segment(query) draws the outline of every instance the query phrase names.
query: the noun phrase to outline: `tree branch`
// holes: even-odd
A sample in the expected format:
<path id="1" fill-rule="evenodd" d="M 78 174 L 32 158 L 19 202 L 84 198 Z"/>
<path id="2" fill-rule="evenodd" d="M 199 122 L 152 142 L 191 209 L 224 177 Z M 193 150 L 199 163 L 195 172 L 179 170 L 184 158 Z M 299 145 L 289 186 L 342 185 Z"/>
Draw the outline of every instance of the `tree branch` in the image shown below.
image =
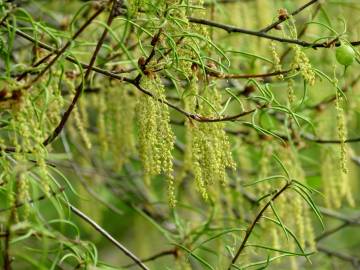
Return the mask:
<path id="1" fill-rule="evenodd" d="M 317 48 L 330 48 L 330 45 L 335 46 L 340 46 L 340 42 L 335 42 L 330 44 L 327 42 L 319 43 L 315 43 L 307 42 L 302 40 L 294 39 L 283 38 L 276 36 L 269 35 L 265 33 L 259 31 L 255 31 L 241 28 L 235 26 L 224 24 L 209 20 L 191 17 L 188 16 L 189 22 L 218 28 L 226 31 L 229 33 L 240 33 L 267 39 L 272 40 L 278 41 L 278 42 L 298 45 L 304 47 L 308 47 L 316 49 Z M 352 46 L 356 46 L 360 45 L 360 41 L 354 41 L 350 42 Z"/>
<path id="2" fill-rule="evenodd" d="M 111 242 L 118 248 L 127 256 L 133 260 L 141 269 L 146 270 L 150 270 L 147 266 L 143 264 L 141 260 L 119 242 L 105 230 L 101 227 L 94 221 L 78 209 L 69 203 L 68 205 L 71 211 L 85 221 L 90 225 L 97 231 Z"/>
<path id="3" fill-rule="evenodd" d="M 292 183 L 291 181 L 288 181 L 277 193 L 273 195 L 269 201 L 267 202 L 256 216 L 246 231 L 246 233 L 242 242 L 231 262 L 231 263 L 227 269 L 230 270 L 235 263 L 238 258 L 245 247 L 246 243 L 253 231 L 257 223 L 260 219 L 265 211 L 271 204 L 274 201 L 288 188 L 289 188 Z"/>

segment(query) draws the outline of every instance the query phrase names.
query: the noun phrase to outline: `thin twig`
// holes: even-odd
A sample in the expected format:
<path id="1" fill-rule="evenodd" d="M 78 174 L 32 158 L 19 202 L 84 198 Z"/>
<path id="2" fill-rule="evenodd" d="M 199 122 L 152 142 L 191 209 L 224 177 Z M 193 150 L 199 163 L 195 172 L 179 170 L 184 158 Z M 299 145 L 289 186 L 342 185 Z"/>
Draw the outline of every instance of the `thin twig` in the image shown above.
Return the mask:
<path id="1" fill-rule="evenodd" d="M 147 262 L 157 260 L 157 259 L 162 257 L 171 255 L 175 257 L 177 256 L 178 252 L 178 251 L 175 247 L 175 249 L 166 250 L 158 253 L 140 261 L 144 262 L 142 263 Z M 133 263 L 123 266 L 123 268 L 129 268 L 135 265 L 136 265 L 136 263 Z"/>
<path id="2" fill-rule="evenodd" d="M 281 38 L 281 37 L 270 35 L 262 32 L 245 29 L 230 25 L 224 24 L 209 20 L 191 17 L 189 17 L 189 22 L 218 28 L 226 31 L 229 33 L 240 33 L 259 37 L 284 43 L 295 44 L 304 47 L 308 47 L 316 49 L 317 48 L 330 48 L 330 47 L 328 42 L 318 43 L 314 43 L 296 39 Z M 356 46 L 360 45 L 360 41 L 354 41 L 350 42 L 352 46 Z M 340 42 L 336 42 L 331 46 L 340 46 Z"/>
<path id="3" fill-rule="evenodd" d="M 93 220 L 71 204 L 68 204 L 69 207 L 71 211 L 85 221 L 106 238 L 111 242 L 118 248 L 127 256 L 133 260 L 140 268 L 146 270 L 150 270 L 147 266 L 143 264 L 141 260 L 130 251 L 105 230 L 101 227 L 94 221 Z"/>
<path id="4" fill-rule="evenodd" d="M 292 69 L 287 70 L 283 71 L 277 71 L 268 73 L 256 74 L 230 74 L 222 73 L 208 69 L 206 71 L 209 76 L 221 79 L 241 79 L 258 78 L 262 78 L 271 77 L 288 74 L 288 73 L 292 71 Z"/>
<path id="5" fill-rule="evenodd" d="M 281 17 L 275 22 L 264 28 L 258 31 L 265 33 L 276 27 L 283 22 L 289 19 L 291 17 Z M 317 0 L 312 0 L 297 9 L 295 11 L 291 12 L 291 16 L 294 16 L 298 14 L 304 10 L 308 7 L 312 5 L 317 2 L 319 1 Z"/>
<path id="6" fill-rule="evenodd" d="M 232 259 L 231 263 L 227 269 L 230 270 L 235 263 L 238 258 L 245 247 L 245 246 L 257 223 L 259 221 L 263 214 L 266 210 L 271 204 L 274 201 L 288 188 L 289 188 L 292 183 L 291 181 L 288 181 L 279 191 L 274 194 L 271 198 L 262 208 L 251 223 L 246 231 L 246 233 L 243 240 L 238 249 L 235 255 Z"/>
<path id="7" fill-rule="evenodd" d="M 326 139 L 316 138 L 309 134 L 303 134 L 300 136 L 308 141 L 314 142 L 320 144 L 333 144 L 350 143 L 355 143 L 360 142 L 360 137 L 350 138 L 344 140 L 344 141 L 336 139 Z"/>
<path id="8" fill-rule="evenodd" d="M 355 257 L 348 254 L 343 253 L 338 251 L 332 250 L 329 249 L 323 246 L 317 246 L 317 249 L 322 252 L 330 256 L 336 257 L 344 261 L 347 261 L 351 263 L 355 269 L 359 269 L 360 267 L 360 258 Z"/>

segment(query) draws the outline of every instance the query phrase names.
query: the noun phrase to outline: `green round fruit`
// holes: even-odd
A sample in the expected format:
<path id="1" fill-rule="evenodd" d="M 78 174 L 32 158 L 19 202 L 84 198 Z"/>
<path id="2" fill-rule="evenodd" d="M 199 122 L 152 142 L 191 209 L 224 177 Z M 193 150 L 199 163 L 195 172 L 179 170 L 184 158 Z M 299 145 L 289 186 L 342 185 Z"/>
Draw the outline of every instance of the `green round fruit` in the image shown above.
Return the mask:
<path id="1" fill-rule="evenodd" d="M 348 45 L 342 44 L 336 50 L 336 58 L 339 64 L 340 63 L 342 65 L 347 66 L 351 65 L 354 62 L 355 58 L 355 52 L 352 47 Z"/>

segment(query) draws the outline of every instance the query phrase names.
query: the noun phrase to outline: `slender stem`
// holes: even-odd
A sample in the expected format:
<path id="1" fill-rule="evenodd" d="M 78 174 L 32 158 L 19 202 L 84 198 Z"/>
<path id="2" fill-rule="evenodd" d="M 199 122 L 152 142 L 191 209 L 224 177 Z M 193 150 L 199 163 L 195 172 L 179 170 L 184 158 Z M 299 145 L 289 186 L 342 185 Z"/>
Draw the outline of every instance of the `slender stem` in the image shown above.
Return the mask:
<path id="1" fill-rule="evenodd" d="M 177 256 L 178 252 L 178 251 L 175 247 L 174 249 L 166 250 L 153 255 L 145 259 L 140 260 L 144 263 L 145 262 L 147 262 L 157 260 L 157 259 L 162 257 L 171 255 L 175 257 Z M 123 266 L 123 268 L 129 268 L 135 265 L 136 265 L 136 263 L 133 263 Z"/>
<path id="2" fill-rule="evenodd" d="M 350 225 L 349 223 L 345 222 L 340 225 L 324 232 L 315 238 L 315 239 L 317 242 L 327 237 L 329 237 L 329 236 L 334 234 L 344 228 Z"/>
<path id="3" fill-rule="evenodd" d="M 296 39 L 281 38 L 281 37 L 270 35 L 259 31 L 255 31 L 241 28 L 235 26 L 224 24 L 209 20 L 191 17 L 189 17 L 189 22 L 218 28 L 226 31 L 229 33 L 240 33 L 259 37 L 284 43 L 295 44 L 303 47 L 318 48 L 330 48 L 328 42 L 318 43 L 307 42 L 302 40 Z M 360 45 L 360 41 L 353 41 L 350 45 L 356 46 Z M 330 45 L 336 46 L 340 46 L 340 42 L 335 42 Z"/>
<path id="4" fill-rule="evenodd" d="M 119 242 L 110 234 L 89 217 L 82 212 L 78 209 L 70 204 L 68 204 L 69 207 L 71 211 L 85 221 L 106 238 L 111 242 L 118 248 L 127 256 L 133 260 L 141 269 L 146 270 L 150 270 L 147 266 L 143 264 L 141 260 Z"/>
<path id="5" fill-rule="evenodd" d="M 10 246 L 10 229 L 8 225 L 5 232 L 4 247 L 3 256 L 4 270 L 11 270 L 11 261 L 9 252 Z"/>
<path id="6" fill-rule="evenodd" d="M 289 188 L 292 182 L 288 181 L 278 192 L 274 194 L 270 200 L 266 203 L 256 216 L 247 229 L 244 238 L 237 251 L 231 262 L 231 263 L 227 269 L 230 270 L 232 267 L 236 262 L 241 253 L 244 249 L 248 240 L 254 229 L 258 221 L 259 221 L 263 214 L 266 210 L 271 204 L 274 201 L 288 188 Z"/>
<path id="7" fill-rule="evenodd" d="M 346 254 L 341 252 L 329 249 L 323 246 L 317 246 L 318 250 L 330 256 L 336 257 L 344 261 L 347 261 L 351 263 L 355 269 L 359 269 L 360 265 L 360 258 L 355 257 L 350 255 L 346 253 Z"/>
<path id="8" fill-rule="evenodd" d="M 263 78 L 270 77 L 287 74 L 288 73 L 294 70 L 292 69 L 288 69 L 290 70 L 281 71 L 277 71 L 268 73 L 256 74 L 230 74 L 222 73 L 215 71 L 209 70 L 205 70 L 207 71 L 207 75 L 217 78 L 222 79 L 240 79 L 259 78 Z"/>

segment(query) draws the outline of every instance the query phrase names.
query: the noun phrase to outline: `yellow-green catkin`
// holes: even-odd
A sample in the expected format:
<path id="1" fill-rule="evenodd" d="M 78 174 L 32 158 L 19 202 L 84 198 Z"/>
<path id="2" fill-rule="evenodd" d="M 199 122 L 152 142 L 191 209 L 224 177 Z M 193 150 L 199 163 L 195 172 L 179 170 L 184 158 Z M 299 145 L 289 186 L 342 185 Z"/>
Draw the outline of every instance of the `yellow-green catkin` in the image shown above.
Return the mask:
<path id="1" fill-rule="evenodd" d="M 349 173 L 344 173 L 338 166 L 338 169 L 334 171 L 334 164 L 338 164 L 338 152 L 336 144 L 328 147 L 323 150 L 326 155 L 323 161 L 328 163 L 324 164 L 324 168 L 322 171 L 322 175 L 323 181 L 327 180 L 324 185 L 325 200 L 327 207 L 340 208 L 342 205 L 345 199 L 350 206 L 354 206 L 355 203 L 353 198 L 351 184 L 350 180 Z"/>
<path id="2" fill-rule="evenodd" d="M 47 116 L 49 124 L 49 130 L 52 131 L 55 126 L 57 126 L 61 119 L 61 111 L 64 105 L 64 100 L 61 94 L 61 91 L 57 88 L 60 88 L 56 85 L 52 86 L 49 86 L 51 94 L 49 95 L 50 100 L 48 105 Z"/>
<path id="3" fill-rule="evenodd" d="M 27 174 L 25 171 L 21 171 L 18 176 L 17 181 L 17 198 L 16 200 L 18 204 L 20 204 L 19 203 L 24 205 L 24 211 L 23 218 L 26 220 L 29 214 L 29 205 L 30 197 L 29 186 L 29 182 Z"/>
<path id="4" fill-rule="evenodd" d="M 307 243 L 313 243 L 315 237 L 313 233 L 307 234 L 307 232 L 312 232 L 313 230 L 311 221 L 305 219 L 305 216 L 309 215 L 310 210 L 303 198 L 298 193 L 284 193 L 288 201 L 289 212 L 294 214 L 287 216 L 284 222 L 287 223 L 287 221 L 293 223 L 297 237 L 301 246 L 305 247 Z M 286 168 L 291 168 L 290 174 L 292 178 L 303 184 L 306 184 L 306 177 L 305 173 L 303 169 L 296 150 L 291 147 L 287 147 L 283 153 L 283 158 L 284 164 Z"/>
<path id="5" fill-rule="evenodd" d="M 293 220 L 295 227 L 297 236 L 302 247 L 306 246 L 305 245 L 305 229 L 303 217 L 305 211 L 304 206 L 304 202 L 301 196 L 297 194 L 294 195 L 290 201 L 291 206 L 293 209 Z M 288 162 L 286 162 L 288 165 L 292 163 L 293 168 L 291 173 L 293 174 L 290 176 L 300 182 L 304 182 L 304 178 L 305 176 L 303 171 L 301 167 L 301 165 L 294 155 L 293 150 L 292 152 L 289 147 L 290 154 L 289 152 L 289 157 Z M 290 166 L 287 167 L 290 168 Z"/>
<path id="6" fill-rule="evenodd" d="M 88 100 L 86 95 L 83 95 L 78 101 L 78 110 L 83 122 L 84 127 L 87 129 L 88 129 L 90 125 L 89 123 L 88 106 Z"/>
<path id="7" fill-rule="evenodd" d="M 186 140 L 186 147 L 184 155 L 184 168 L 193 174 L 197 188 L 197 189 L 205 200 L 208 200 L 208 195 L 204 179 L 203 180 L 201 166 L 199 162 L 201 157 L 199 149 L 200 149 L 199 142 L 196 141 L 195 136 L 195 123 L 191 120 L 186 120 L 185 124 L 186 130 L 185 138 Z M 184 100 L 185 110 L 190 111 L 195 111 L 197 102 L 196 96 L 198 93 L 198 81 L 196 77 L 193 77 L 191 81 L 189 86 L 188 91 L 185 95 Z"/>
<path id="8" fill-rule="evenodd" d="M 270 176 L 271 172 L 271 157 L 273 153 L 273 147 L 271 143 L 263 140 L 261 149 L 263 150 L 262 153 L 259 163 L 260 169 L 259 167 L 259 172 L 257 175 L 258 179 L 256 180 L 260 180 Z M 261 195 L 265 195 L 266 193 L 270 192 L 271 188 L 269 181 L 264 181 L 256 185 L 257 189 L 257 190 Z"/>
<path id="9" fill-rule="evenodd" d="M 78 130 L 78 134 L 76 134 L 80 137 L 84 144 L 87 149 L 91 149 L 92 145 L 91 141 L 89 137 L 87 129 L 88 127 L 88 122 L 86 109 L 84 104 L 84 100 L 81 107 L 79 104 L 76 104 L 72 112 L 71 117 L 73 120 L 73 122 Z M 68 89 L 71 94 L 69 96 L 71 101 L 74 97 L 75 93 L 75 86 L 74 84 L 75 82 L 69 79 L 64 79 L 64 83 L 65 82 Z M 81 115 L 79 109 L 80 106 L 80 110 L 86 115 Z"/>
<path id="10" fill-rule="evenodd" d="M 302 50 L 300 46 L 296 45 L 293 46 L 294 53 L 294 57 L 293 61 L 292 68 L 295 69 L 299 70 L 302 76 L 307 83 L 312 87 L 315 83 L 315 73 L 312 68 L 312 66 L 307 56 Z"/>
<path id="11" fill-rule="evenodd" d="M 332 208 L 341 208 L 342 199 L 341 192 L 340 193 L 341 184 L 338 173 L 335 173 L 340 170 L 334 170 L 334 164 L 338 164 L 336 156 L 336 149 L 332 146 L 326 146 L 328 147 L 323 146 L 321 149 L 321 175 L 323 183 L 325 199 L 325 206 Z"/>
<path id="12" fill-rule="evenodd" d="M 14 209 L 11 211 L 14 211 L 15 217 L 17 220 L 16 195 L 15 184 L 17 180 L 14 176 L 15 175 L 16 177 L 16 173 L 11 165 L 3 146 L 5 145 L 4 139 L 0 137 L 0 144 L 1 148 L 0 153 L 0 165 L 1 175 L 0 180 L 1 186 L 6 188 L 6 194 L 5 198 L 7 198 L 2 202 L 4 206 L 5 202 L 6 203 L 6 207 Z"/>
<path id="13" fill-rule="evenodd" d="M 353 190 L 352 186 L 353 186 L 351 182 L 352 170 L 349 170 L 348 174 L 347 172 L 346 174 L 341 171 L 340 174 L 341 174 L 340 178 L 341 184 L 341 191 L 342 195 L 349 205 L 349 206 L 354 207 L 355 205 L 355 201 L 353 195 Z M 351 160 L 347 160 L 347 167 L 351 166 Z M 352 150 L 349 146 L 349 152 L 352 153 Z"/>
<path id="14" fill-rule="evenodd" d="M 87 149 L 91 149 L 92 145 L 86 129 L 85 122 L 81 116 L 80 115 L 79 111 L 78 106 L 75 106 L 72 113 L 73 115 L 76 126 L 78 128 L 79 134 L 85 145 Z"/>
<path id="15" fill-rule="evenodd" d="M 173 67 L 182 71 L 183 75 L 188 78 L 192 76 L 192 62 L 187 59 L 192 59 L 199 62 L 202 62 L 202 59 L 199 59 L 199 55 L 193 48 L 198 46 L 198 41 L 191 38 L 188 38 L 183 36 L 184 31 L 189 33 L 194 33 L 194 35 L 198 35 L 205 39 L 209 38 L 209 33 L 207 27 L 199 24 L 191 24 L 189 22 L 188 16 L 203 17 L 207 15 L 205 13 L 205 9 L 197 8 L 196 9 L 178 8 L 178 6 L 171 11 L 173 13 L 171 14 L 173 17 L 176 17 L 179 21 L 170 21 L 164 26 L 164 32 L 171 33 L 172 35 L 182 37 L 177 40 L 176 53 L 177 54 L 176 61 L 173 62 Z M 203 6 L 203 0 L 193 0 L 189 2 L 190 5 L 200 7 Z M 202 46 L 202 49 L 206 51 L 209 48 L 208 44 L 204 42 Z M 171 61 L 171 55 L 165 56 L 164 59 L 164 62 Z M 160 39 L 160 42 L 166 46 L 165 39 Z M 181 21 L 182 22 L 181 27 L 180 27 L 178 22 Z M 151 66 L 152 62 L 150 62 L 148 66 Z"/>
<path id="16" fill-rule="evenodd" d="M 297 234 L 297 236 L 302 247 L 306 246 L 305 245 L 305 227 L 303 217 L 305 211 L 304 207 L 304 203 L 303 198 L 296 194 L 290 202 L 291 202 L 293 209 L 294 221 Z"/>
<path id="17" fill-rule="evenodd" d="M 306 82 L 311 86 L 315 85 L 316 76 L 309 59 L 303 50 L 299 45 L 292 45 L 292 49 L 294 53 L 294 56 L 292 64 L 292 69 L 299 70 L 301 74 L 305 81 Z M 285 37 L 289 37 L 293 39 L 297 39 L 298 35 L 296 27 L 294 17 L 290 16 L 289 20 L 286 21 L 288 28 L 289 33 L 287 34 L 284 29 L 283 33 Z"/>
<path id="18" fill-rule="evenodd" d="M 106 121 L 105 119 L 106 117 L 107 106 L 105 98 L 105 91 L 100 92 L 96 100 L 93 100 L 94 105 L 97 107 L 97 113 L 98 111 L 97 119 L 98 139 L 100 146 L 100 152 L 102 157 L 105 158 L 109 148 L 109 143 L 107 134 Z"/>
<path id="19" fill-rule="evenodd" d="M 271 2 L 272 1 L 264 0 L 256 0 L 256 15 L 257 19 L 256 21 L 257 25 L 255 27 L 259 29 L 260 29 L 268 25 L 272 20 L 272 12 L 273 6 Z"/>
<path id="20" fill-rule="evenodd" d="M 47 166 L 45 161 L 47 156 L 47 151 L 43 144 L 43 142 L 46 137 L 46 130 L 44 130 L 43 126 L 45 119 L 40 120 L 35 117 L 36 113 L 29 96 L 25 92 L 22 100 L 17 106 L 12 108 L 12 115 L 11 126 L 15 133 L 13 137 L 13 144 L 16 149 L 16 159 L 23 159 L 26 154 L 31 152 L 34 160 L 36 161 L 37 169 L 43 191 L 48 196 L 50 192 L 50 187 L 49 185 L 50 181 Z"/>
<path id="21" fill-rule="evenodd" d="M 175 192 L 175 186 L 173 172 L 173 162 L 172 149 L 173 151 L 175 137 L 170 125 L 170 115 L 168 107 L 164 102 L 166 99 L 165 90 L 159 77 L 144 77 L 141 83 L 143 87 L 152 93 L 153 97 L 142 95 L 139 97 L 137 106 L 139 127 L 139 156 L 144 168 L 144 180 L 149 184 L 151 177 L 162 173 L 166 176 L 168 184 L 167 186 L 168 192 L 169 206 L 174 207 L 176 203 Z"/>
<path id="22" fill-rule="evenodd" d="M 297 257 L 298 256 L 291 256 L 290 260 L 291 270 L 298 270 L 299 268 Z M 289 250 L 292 252 L 296 252 L 296 246 L 294 241 L 289 241 Z"/>
<path id="23" fill-rule="evenodd" d="M 340 191 L 341 197 L 344 197 L 351 206 L 355 205 L 351 191 L 349 178 L 348 171 L 348 148 L 346 144 L 347 134 L 347 126 L 346 115 L 344 111 L 344 102 L 343 97 L 341 92 L 337 90 L 336 95 L 335 103 L 337 124 L 337 134 L 340 141 L 340 171 L 339 175 L 340 181 Z M 336 69 L 334 66 L 334 76 L 333 83 L 337 88 L 338 82 L 336 75 Z"/>
<path id="24" fill-rule="evenodd" d="M 279 234 L 280 233 L 279 229 L 275 226 L 274 226 L 272 227 L 271 228 L 271 232 L 272 244 L 272 248 L 277 249 L 281 249 Z M 280 255 L 279 252 L 275 252 L 274 256 L 278 256 Z"/>
<path id="25" fill-rule="evenodd" d="M 123 166 L 135 152 L 134 124 L 135 112 L 136 98 L 129 95 L 129 89 L 123 86 L 119 87 L 119 84 L 114 84 L 107 87 L 105 95 L 99 101 L 99 117 L 98 121 L 99 133 L 99 138 L 104 141 L 101 146 L 101 150 L 104 155 L 106 150 L 111 154 L 112 164 L 115 170 L 120 170 Z"/>
<path id="26" fill-rule="evenodd" d="M 326 207 L 331 208 L 340 208 L 342 204 L 341 185 L 342 185 L 341 180 L 343 173 L 339 164 L 338 145 L 321 145 L 320 151 L 321 165 L 320 170 L 321 174 L 322 184 L 324 195 L 324 200 Z M 336 116 L 333 111 L 326 110 L 321 112 L 318 117 L 318 133 L 325 137 L 329 137 L 334 136 L 334 133 L 336 133 L 336 128 L 333 124 L 333 120 Z"/>
<path id="27" fill-rule="evenodd" d="M 91 219 L 95 221 L 97 224 L 102 225 L 103 218 L 104 208 L 103 204 L 99 203 L 98 202 L 97 200 L 93 198 L 83 185 L 79 182 L 77 182 L 76 185 L 76 190 L 79 196 L 78 197 L 78 204 L 84 213 L 91 213 Z M 99 240 L 101 237 L 97 234 L 90 233 L 92 232 L 92 228 L 88 226 L 84 226 L 84 231 L 89 234 L 90 239 L 93 241 Z M 88 179 L 83 178 L 86 181 L 86 185 L 91 189 L 92 188 L 96 188 L 96 184 L 93 177 L 92 177 Z M 81 220 L 82 224 L 86 225 L 86 221 Z M 93 206 L 96 205 L 96 207 Z"/>
<path id="28" fill-rule="evenodd" d="M 310 211 L 306 211 L 305 210 L 303 220 L 304 218 L 304 225 L 305 229 L 306 241 L 308 246 L 311 251 L 315 251 L 317 250 L 315 237 L 316 238 L 313 225 L 312 222 L 312 220 L 310 216 Z"/>
<path id="29" fill-rule="evenodd" d="M 288 93 L 288 97 L 289 107 L 291 107 L 294 103 L 296 98 L 294 90 L 294 81 L 293 79 L 289 79 L 287 80 L 288 88 L 287 86 Z"/>
<path id="30" fill-rule="evenodd" d="M 187 146 L 185 156 L 185 164 L 193 175 L 198 189 L 204 199 L 208 198 L 209 186 L 215 183 L 225 184 L 226 180 L 226 168 L 235 168 L 235 164 L 232 157 L 230 149 L 230 144 L 224 129 L 224 124 L 220 122 L 215 122 L 207 123 L 188 120 L 186 125 L 187 129 L 186 142 Z M 192 84 L 192 89 L 188 90 L 191 92 L 202 94 L 202 98 L 196 99 L 192 93 L 184 97 L 185 107 L 191 111 L 199 114 L 204 117 L 219 117 L 214 110 L 218 110 L 221 106 L 221 97 L 220 93 L 215 86 L 205 87 L 203 93 L 199 93 L 196 84 Z"/>
<path id="31" fill-rule="evenodd" d="M 114 116 L 115 124 L 114 122 L 115 134 L 118 139 L 115 144 L 116 153 L 114 153 L 115 157 L 116 164 L 118 167 L 122 167 L 124 163 L 128 161 L 130 157 L 135 151 L 135 145 L 134 130 L 135 107 L 136 103 L 134 101 L 135 99 L 129 95 L 127 88 L 123 89 L 115 89 L 117 90 L 116 96 L 115 94 L 114 99 L 116 98 L 120 101 L 123 106 L 117 106 L 115 112 Z M 120 92 L 119 90 L 124 90 Z"/>
<path id="32" fill-rule="evenodd" d="M 262 151 L 259 163 L 258 173 L 256 175 L 256 179 L 254 179 L 255 181 L 262 180 L 270 176 L 271 172 L 271 157 L 273 153 L 273 147 L 271 143 L 265 140 L 261 142 L 261 147 Z M 263 181 L 255 185 L 255 190 L 257 197 L 261 198 L 262 197 L 271 192 L 273 188 L 270 181 Z M 272 231 L 272 233 L 267 235 L 273 240 L 271 241 L 275 242 L 278 241 L 272 237 L 276 234 Z M 261 202 L 260 200 L 260 205 L 264 205 L 268 202 L 266 200 L 262 200 Z M 259 223 L 260 227 L 265 228 L 267 224 L 265 223 Z M 274 229 L 276 232 L 276 228 L 271 228 Z M 268 210 L 271 211 L 271 209 Z"/>
<path id="33" fill-rule="evenodd" d="M 275 72 L 276 71 L 280 71 L 282 70 L 281 61 L 279 55 L 277 51 L 277 47 L 275 42 L 273 41 L 271 41 L 271 52 L 274 65 Z M 281 74 L 277 77 L 281 80 L 285 77 Z"/>
<path id="34" fill-rule="evenodd" d="M 341 143 L 340 144 L 340 167 L 343 173 L 346 174 L 348 173 L 347 162 L 346 163 L 347 158 L 347 154 L 346 143 L 345 143 L 347 136 L 347 132 L 345 115 L 343 107 L 342 108 L 343 98 L 340 93 L 341 92 L 337 91 L 336 98 L 336 110 L 337 114 L 336 115 L 337 123 L 337 127 L 338 137 Z"/>

